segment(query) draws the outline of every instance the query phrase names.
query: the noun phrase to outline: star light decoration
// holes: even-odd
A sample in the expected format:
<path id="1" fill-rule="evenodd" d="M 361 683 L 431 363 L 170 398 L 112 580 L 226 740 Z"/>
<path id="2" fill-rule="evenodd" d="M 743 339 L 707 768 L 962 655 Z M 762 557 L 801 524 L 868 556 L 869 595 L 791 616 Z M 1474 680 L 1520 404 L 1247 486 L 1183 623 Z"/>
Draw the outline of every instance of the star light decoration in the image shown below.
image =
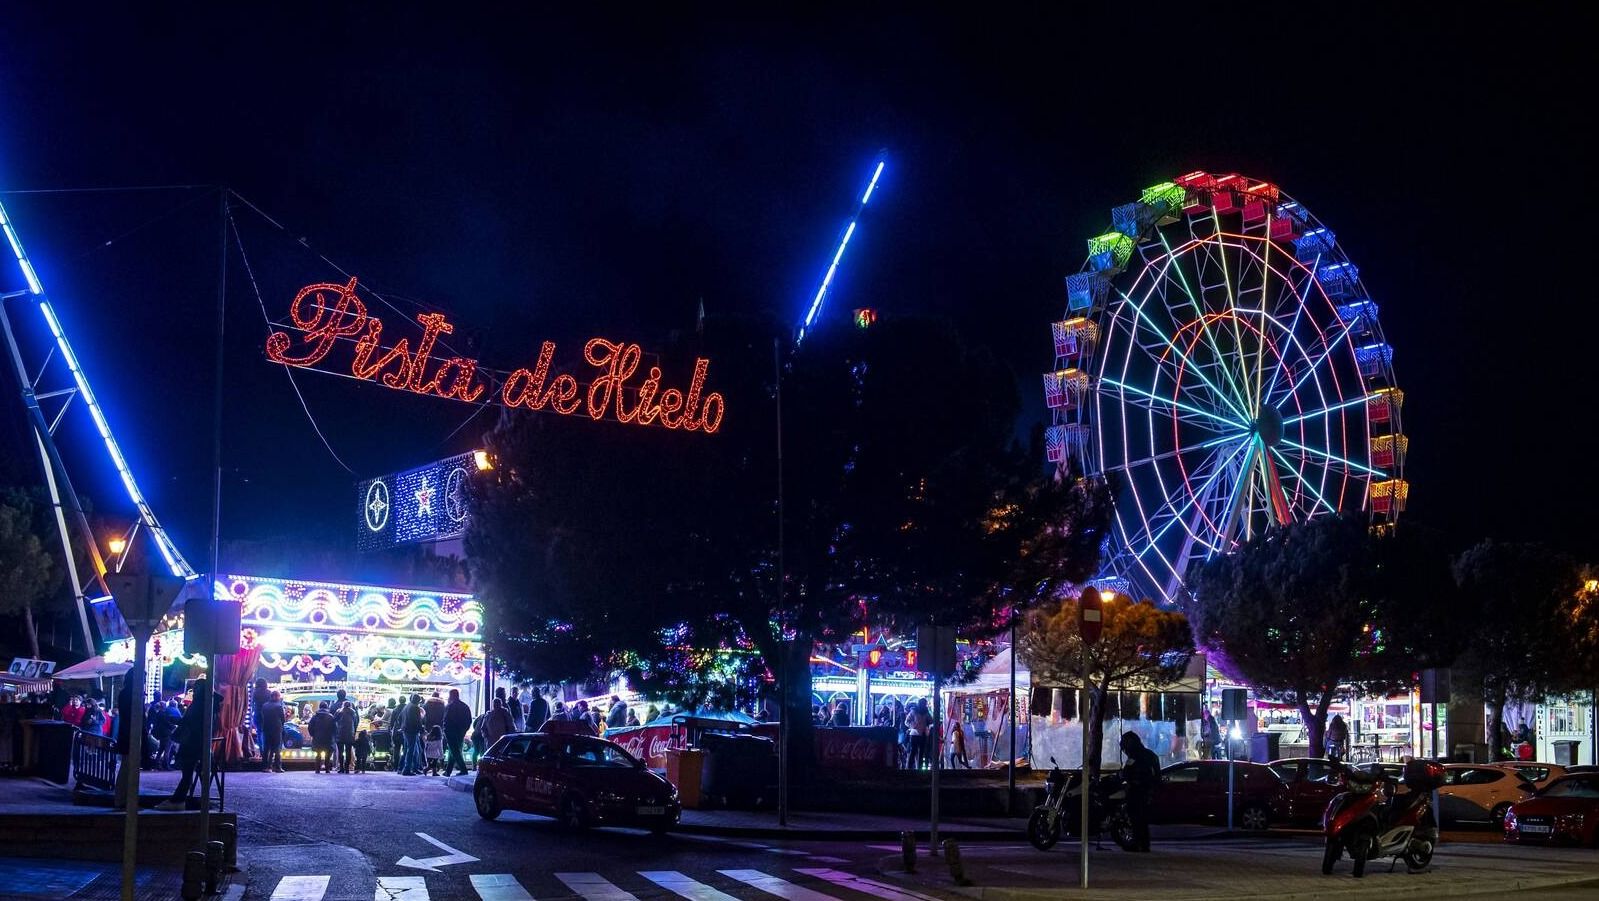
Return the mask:
<path id="1" fill-rule="evenodd" d="M 420 487 L 415 493 L 415 497 L 418 504 L 417 516 L 433 516 L 432 503 L 436 490 L 430 485 L 428 476 L 423 476 Z"/>

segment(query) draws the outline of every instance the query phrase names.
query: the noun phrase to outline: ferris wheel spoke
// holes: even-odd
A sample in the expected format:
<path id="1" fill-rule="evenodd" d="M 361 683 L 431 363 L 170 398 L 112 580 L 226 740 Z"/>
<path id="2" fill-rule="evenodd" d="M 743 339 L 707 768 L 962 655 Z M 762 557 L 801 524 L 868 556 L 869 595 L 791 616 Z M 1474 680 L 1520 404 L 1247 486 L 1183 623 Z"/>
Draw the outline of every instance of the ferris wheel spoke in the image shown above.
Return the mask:
<path id="1" fill-rule="evenodd" d="M 1100 386 L 1108 385 L 1122 392 L 1129 392 L 1147 400 L 1166 405 L 1167 409 L 1161 409 L 1143 404 L 1133 404 L 1141 408 L 1164 414 L 1177 410 L 1199 417 L 1222 426 L 1226 426 L 1231 431 L 1244 430 L 1249 428 L 1244 422 L 1230 419 L 1171 398 L 1161 396 L 1137 387 L 1106 377 L 1100 377 L 1099 382 Z M 1207 426 L 1206 423 L 1186 419 L 1184 421 L 1202 427 L 1208 427 L 1215 431 L 1215 426 Z"/>
<path id="2" fill-rule="evenodd" d="M 1291 282 L 1287 284 L 1297 300 L 1294 319 L 1288 330 L 1289 337 L 1298 345 L 1297 330 L 1300 319 L 1308 303 L 1308 289 L 1314 278 L 1310 278 L 1305 281 L 1305 291 L 1294 288 Z M 1271 382 L 1262 396 L 1268 400 L 1273 397 L 1280 377 L 1287 368 L 1288 355 L 1280 355 L 1278 364 L 1273 370 Z M 1310 272 L 1315 272 L 1319 268 L 1321 255 L 1317 254 L 1310 266 Z"/>
<path id="3" fill-rule="evenodd" d="M 1188 355 L 1172 341 L 1170 335 L 1153 321 L 1143 309 L 1143 304 L 1135 302 L 1126 294 L 1118 291 L 1126 307 L 1131 307 L 1134 311 L 1134 335 L 1141 324 L 1145 329 L 1171 352 L 1176 354 L 1182 361 L 1185 369 L 1192 371 L 1197 378 L 1201 380 L 1215 397 L 1241 419 L 1247 419 L 1246 407 L 1242 407 L 1212 382 L 1197 365 L 1193 365 Z M 1145 349 L 1156 361 L 1158 366 L 1170 366 L 1174 364 L 1164 362 Z M 1131 342 L 1143 348 L 1143 345 L 1132 335 L 1128 335 Z"/>
<path id="4" fill-rule="evenodd" d="M 1233 282 L 1231 271 L 1226 259 L 1226 245 L 1218 243 L 1216 256 L 1222 271 L 1229 308 L 1235 307 L 1238 295 Z M 1246 410 L 1256 409 L 1257 400 L 1248 396 L 1248 370 L 1241 367 L 1240 376 L 1246 390 L 1242 392 Z M 1237 318 L 1233 318 L 1232 322 L 1237 356 L 1241 361 L 1245 354 L 1241 331 L 1238 326 Z M 1223 231 L 1218 215 L 1213 208 L 1211 215 L 1215 232 L 1220 235 Z M 1213 242 L 1207 242 L 1208 248 Z"/>
<path id="5" fill-rule="evenodd" d="M 1366 398 L 1362 396 L 1353 399 L 1283 419 L 1283 426 L 1294 424 L 1314 417 L 1327 415 L 1351 407 L 1366 403 Z"/>
<path id="6" fill-rule="evenodd" d="M 1249 446 L 1251 442 L 1246 441 L 1224 454 L 1218 452 L 1211 454 L 1212 458 L 1219 458 L 1213 470 L 1197 491 L 1190 491 L 1187 499 L 1181 506 L 1162 515 L 1157 513 L 1155 520 L 1166 519 L 1157 531 L 1154 522 L 1146 522 L 1140 533 L 1130 537 L 1129 544 L 1133 546 L 1143 543 L 1144 548 L 1135 552 L 1135 559 L 1140 559 L 1152 548 L 1160 555 L 1157 545 L 1174 524 L 1182 520 L 1185 514 L 1209 493 L 1216 480 L 1229 470 L 1229 464 L 1241 450 Z M 1170 562 L 1161 554 L 1163 560 L 1170 566 Z M 1148 541 L 1142 541 L 1146 535 Z"/>
<path id="7" fill-rule="evenodd" d="M 1343 324 L 1334 338 L 1326 343 L 1325 348 L 1320 355 L 1307 367 L 1306 372 L 1295 381 L 1284 394 L 1284 398 L 1294 396 L 1308 379 L 1312 377 L 1324 362 L 1329 359 L 1334 350 L 1344 341 L 1354 324 L 1355 320 Z"/>
<path id="8" fill-rule="evenodd" d="M 1316 488 L 1313 482 L 1308 479 L 1300 469 L 1294 466 L 1287 456 L 1272 447 L 1271 454 L 1276 457 L 1277 461 L 1293 475 L 1298 484 L 1305 488 L 1328 512 L 1334 514 L 1338 512 Z"/>
<path id="9" fill-rule="evenodd" d="M 1166 254 L 1167 265 L 1162 268 L 1161 276 L 1164 281 L 1172 282 L 1171 272 L 1175 270 L 1177 277 L 1175 283 L 1179 286 L 1197 320 L 1203 320 L 1208 313 L 1199 302 L 1164 233 L 1161 234 L 1161 241 Z M 1242 399 L 1242 392 L 1229 367 L 1224 364 L 1226 358 L 1212 333 L 1201 323 L 1199 330 L 1204 337 L 1214 361 L 1216 369 L 1220 371 L 1234 393 L 1235 399 Z M 1168 311 L 1172 307 L 1168 304 Z"/>
<path id="10" fill-rule="evenodd" d="M 1387 478 L 1388 474 L 1384 472 L 1331 453 L 1327 451 L 1294 442 L 1286 438 L 1281 438 L 1279 443 L 1314 455 L 1345 467 L 1349 471 L 1376 476 L 1382 478 Z"/>

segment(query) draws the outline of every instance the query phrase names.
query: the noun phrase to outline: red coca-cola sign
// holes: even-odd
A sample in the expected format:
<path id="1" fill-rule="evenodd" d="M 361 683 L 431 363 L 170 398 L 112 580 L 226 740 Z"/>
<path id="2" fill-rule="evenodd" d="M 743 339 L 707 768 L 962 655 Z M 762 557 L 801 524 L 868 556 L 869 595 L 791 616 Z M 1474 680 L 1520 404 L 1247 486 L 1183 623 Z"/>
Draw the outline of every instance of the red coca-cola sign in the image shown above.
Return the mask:
<path id="1" fill-rule="evenodd" d="M 611 730 L 606 737 L 622 747 L 631 755 L 644 761 L 648 767 L 655 769 L 664 769 L 666 765 L 666 757 L 671 735 L 671 727 L 636 727 L 631 729 L 621 730 Z"/>
<path id="2" fill-rule="evenodd" d="M 823 727 L 815 729 L 815 745 L 818 764 L 824 768 L 861 770 L 893 769 L 896 761 L 896 733 L 894 729 L 881 727 L 864 727 L 832 728 Z"/>

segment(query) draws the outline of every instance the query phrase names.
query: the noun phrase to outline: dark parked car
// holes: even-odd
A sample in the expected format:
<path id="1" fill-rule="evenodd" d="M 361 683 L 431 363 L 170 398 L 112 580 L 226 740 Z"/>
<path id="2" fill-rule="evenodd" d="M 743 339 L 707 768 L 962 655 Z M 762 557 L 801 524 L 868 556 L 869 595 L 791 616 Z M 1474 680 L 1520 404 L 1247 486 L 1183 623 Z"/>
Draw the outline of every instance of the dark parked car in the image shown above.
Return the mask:
<path id="1" fill-rule="evenodd" d="M 1324 758 L 1289 758 L 1273 761 L 1268 765 L 1286 785 L 1287 795 L 1286 819 L 1297 824 L 1319 825 L 1330 800 L 1342 790 L 1340 770 L 1337 765 Z"/>
<path id="2" fill-rule="evenodd" d="M 1226 823 L 1229 762 L 1216 760 L 1176 763 L 1162 770 L 1162 781 L 1153 798 L 1152 821 L 1159 823 Z M 1289 819 L 1288 789 L 1281 778 L 1268 765 L 1239 761 L 1234 763 L 1234 823 L 1243 829 L 1264 830 L 1274 821 L 1281 822 Z"/>
<path id="3" fill-rule="evenodd" d="M 1587 772 L 1565 775 L 1539 790 L 1531 797 L 1514 804 L 1504 817 L 1504 840 L 1522 843 L 1573 843 L 1587 847 L 1599 848 L 1599 773 Z"/>
<path id="4" fill-rule="evenodd" d="M 599 825 L 637 825 L 664 832 L 678 823 L 682 811 L 675 787 L 615 743 L 587 735 L 571 734 L 519 733 L 503 736 L 482 756 L 473 794 L 479 816 L 493 820 L 506 808 L 555 817 L 573 829 Z"/>

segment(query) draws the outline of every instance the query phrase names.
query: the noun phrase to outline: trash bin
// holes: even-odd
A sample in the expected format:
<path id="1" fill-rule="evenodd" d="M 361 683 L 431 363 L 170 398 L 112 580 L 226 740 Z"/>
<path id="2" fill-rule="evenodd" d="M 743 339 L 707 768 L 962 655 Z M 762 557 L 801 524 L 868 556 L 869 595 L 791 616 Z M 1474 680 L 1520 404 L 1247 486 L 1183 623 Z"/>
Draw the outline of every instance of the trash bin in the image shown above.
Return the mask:
<path id="1" fill-rule="evenodd" d="M 1280 733 L 1274 732 L 1258 732 L 1252 735 L 1250 761 L 1258 763 L 1267 763 L 1279 759 L 1280 739 Z"/>
<path id="2" fill-rule="evenodd" d="M 680 803 L 686 809 L 698 809 L 702 804 L 702 773 L 704 754 L 701 750 L 692 748 L 672 748 L 667 751 L 666 777 L 678 790 Z"/>
<path id="3" fill-rule="evenodd" d="M 700 749 L 705 753 L 700 790 L 703 797 L 719 799 L 729 807 L 754 806 L 767 795 L 767 788 L 775 783 L 775 743 L 767 738 L 745 734 L 704 733 L 700 737 Z"/>
<path id="4" fill-rule="evenodd" d="M 1563 766 L 1577 766 L 1580 740 L 1558 740 L 1553 742 L 1554 755 L 1554 763 Z"/>
<path id="5" fill-rule="evenodd" d="M 60 720 L 24 720 L 23 724 L 24 740 L 24 770 L 58 784 L 65 784 L 69 781 L 73 738 L 76 728 L 70 724 Z"/>

